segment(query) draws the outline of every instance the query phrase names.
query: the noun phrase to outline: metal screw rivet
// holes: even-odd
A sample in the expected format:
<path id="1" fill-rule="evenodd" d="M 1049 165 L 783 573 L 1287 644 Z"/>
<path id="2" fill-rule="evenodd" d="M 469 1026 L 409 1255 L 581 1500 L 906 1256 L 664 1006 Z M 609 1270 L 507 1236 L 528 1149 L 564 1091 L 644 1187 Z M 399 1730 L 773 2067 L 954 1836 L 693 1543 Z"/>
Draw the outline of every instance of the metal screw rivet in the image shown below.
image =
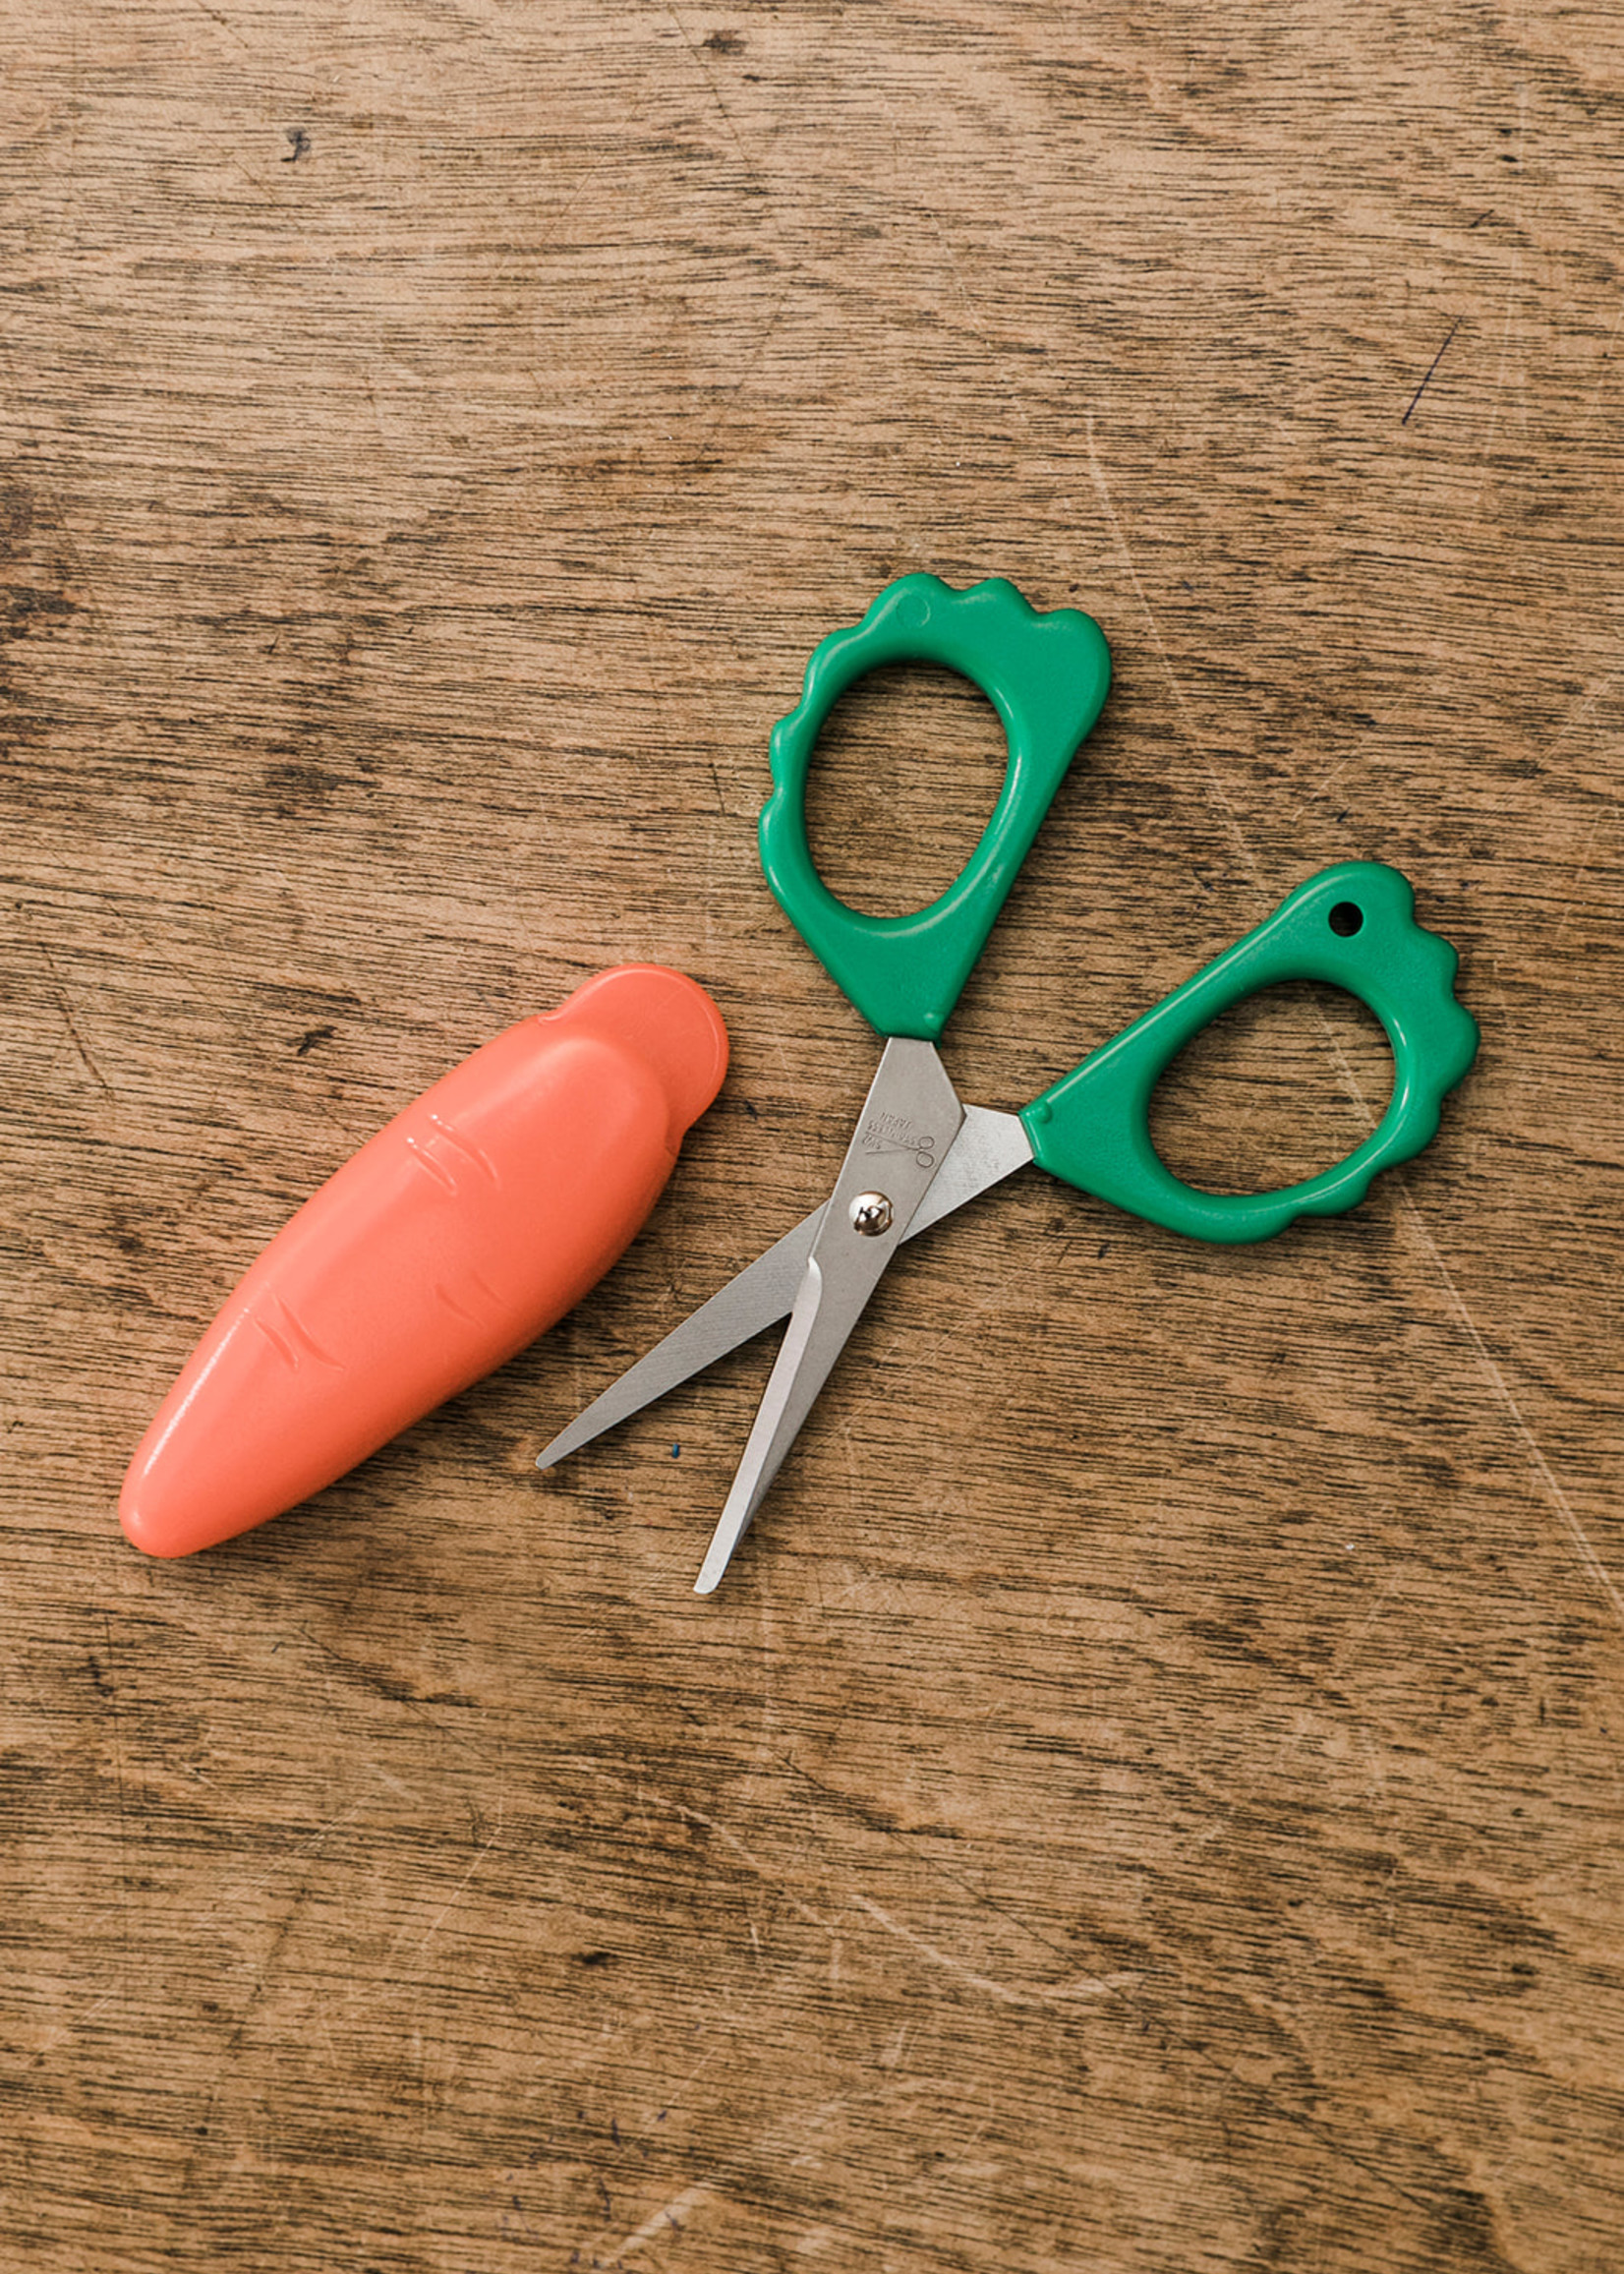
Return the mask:
<path id="1" fill-rule="evenodd" d="M 870 1192 L 856 1195 L 850 1204 L 849 1216 L 852 1228 L 859 1234 L 865 1236 L 880 1236 L 889 1231 L 893 1222 L 893 1208 L 890 1198 L 882 1193 Z"/>

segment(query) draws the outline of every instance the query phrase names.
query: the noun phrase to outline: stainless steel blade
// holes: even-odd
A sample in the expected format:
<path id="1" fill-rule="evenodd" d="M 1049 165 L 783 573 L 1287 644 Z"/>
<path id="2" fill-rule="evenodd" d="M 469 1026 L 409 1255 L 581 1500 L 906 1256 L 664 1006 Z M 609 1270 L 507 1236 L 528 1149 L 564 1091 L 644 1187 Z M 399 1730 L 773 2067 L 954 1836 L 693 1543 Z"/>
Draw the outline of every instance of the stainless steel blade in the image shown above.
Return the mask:
<path id="1" fill-rule="evenodd" d="M 826 1209 L 821 1204 L 686 1318 L 581 1412 L 537 1457 L 538 1468 L 549 1468 L 788 1315 Z M 958 1135 L 902 1235 L 905 1242 L 915 1237 L 1031 1160 L 1031 1145 L 1017 1115 L 969 1105 Z"/>
<path id="2" fill-rule="evenodd" d="M 811 1250 L 789 1322 L 735 1478 L 696 1583 L 697 1594 L 714 1591 L 927 1191 L 947 1160 L 964 1111 L 932 1045 L 921 1040 L 889 1039 Z"/>
<path id="3" fill-rule="evenodd" d="M 825 1210 L 821 1205 L 682 1321 L 591 1403 L 537 1457 L 537 1467 L 547 1469 L 654 1401 L 789 1312 Z"/>

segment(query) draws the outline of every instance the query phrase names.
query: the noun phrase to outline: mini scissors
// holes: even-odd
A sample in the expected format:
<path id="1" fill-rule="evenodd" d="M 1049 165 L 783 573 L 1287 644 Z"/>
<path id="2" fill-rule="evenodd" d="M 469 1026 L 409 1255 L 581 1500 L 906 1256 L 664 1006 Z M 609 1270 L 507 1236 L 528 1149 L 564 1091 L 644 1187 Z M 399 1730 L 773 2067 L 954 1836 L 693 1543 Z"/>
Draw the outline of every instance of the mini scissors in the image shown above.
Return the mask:
<path id="1" fill-rule="evenodd" d="M 1109 648 L 1093 619 L 1072 609 L 1040 613 L 1002 579 L 956 592 L 931 575 L 909 574 L 881 593 L 859 625 L 832 633 L 810 658 L 800 703 L 773 731 L 772 790 L 758 831 L 765 877 L 785 914 L 850 1001 L 885 1039 L 885 1049 L 830 1197 L 637 1362 L 541 1453 L 537 1466 L 548 1468 L 786 1314 L 790 1320 L 695 1589 L 714 1591 L 897 1248 L 1027 1163 L 1159 1226 L 1211 1243 L 1265 1240 L 1302 1215 L 1337 1214 L 1362 1200 L 1376 1172 L 1416 1155 L 1436 1133 L 1441 1101 L 1473 1062 L 1479 1029 L 1454 995 L 1455 948 L 1415 922 L 1412 886 L 1391 866 L 1342 862 L 1303 883 L 1260 924 L 1016 1114 L 961 1104 L 934 1047 L 1072 760 L 1101 711 L 1110 681 Z M 866 671 L 906 662 L 947 666 L 990 697 L 1009 738 L 1006 779 L 981 840 L 953 886 L 926 909 L 892 919 L 856 912 L 833 897 L 816 872 L 806 838 L 804 792 L 815 742 L 835 702 Z M 1275 1192 L 1214 1195 L 1183 1183 L 1157 1156 L 1147 1126 L 1151 1093 L 1170 1062 L 1210 1020 L 1252 994 L 1290 980 L 1328 983 L 1358 996 L 1383 1023 L 1395 1059 L 1392 1097 L 1378 1129 L 1330 1170 Z"/>

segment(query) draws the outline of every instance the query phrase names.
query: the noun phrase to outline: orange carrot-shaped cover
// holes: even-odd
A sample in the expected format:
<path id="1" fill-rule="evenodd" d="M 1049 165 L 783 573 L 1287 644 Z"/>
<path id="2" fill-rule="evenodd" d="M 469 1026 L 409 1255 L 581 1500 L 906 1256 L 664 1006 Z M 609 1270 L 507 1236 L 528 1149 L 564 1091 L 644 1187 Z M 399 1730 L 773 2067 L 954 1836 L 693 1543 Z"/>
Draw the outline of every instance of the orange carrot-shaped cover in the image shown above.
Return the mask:
<path id="1" fill-rule="evenodd" d="M 381 1130 L 305 1204 L 254 1263 L 192 1355 L 139 1447 L 122 1489 L 119 1518 L 130 1541 L 154 1556 L 180 1556 L 247 1531 L 330 1484 L 415 1420 L 511 1358 L 572 1307 L 620 1255 L 661 1194 L 688 1129 L 718 1093 L 728 1051 L 722 1016 L 698 984 L 664 966 L 624 965 L 594 976 L 553 1013 L 524 1020 L 473 1054 Z"/>

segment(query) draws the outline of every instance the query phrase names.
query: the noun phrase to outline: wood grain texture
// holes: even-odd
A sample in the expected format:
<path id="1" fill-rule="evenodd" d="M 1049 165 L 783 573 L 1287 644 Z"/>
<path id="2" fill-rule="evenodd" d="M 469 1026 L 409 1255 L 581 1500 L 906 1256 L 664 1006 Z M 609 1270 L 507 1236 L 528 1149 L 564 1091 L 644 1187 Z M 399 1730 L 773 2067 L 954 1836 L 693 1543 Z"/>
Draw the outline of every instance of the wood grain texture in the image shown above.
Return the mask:
<path id="1" fill-rule="evenodd" d="M 315 0 L 17 0 L 1 11 L 0 271 L 5 1302 L 0 2263 L 32 2274 L 515 2274 L 518 2268 L 701 2274 L 1613 2274 L 1624 2225 L 1624 1520 L 1620 1497 L 1620 274 L 1624 40 L 1616 12 L 1587 6 L 899 4 Z M 753 857 L 767 736 L 817 639 L 912 567 L 1089 609 L 1113 641 L 1118 685 L 964 998 L 946 1056 L 966 1097 L 1018 1104 L 1334 857 L 1394 860 L 1454 941 L 1485 1046 L 1435 1145 L 1353 1213 L 1245 1253 L 1200 1250 L 1027 1176 L 918 1246 L 887 1282 L 721 1595 L 688 1592 L 766 1366 L 750 1351 L 549 1477 L 532 1456 L 580 1402 L 822 1194 L 873 1061 L 872 1040 L 780 917 Z M 729 1019 L 734 1070 L 641 1242 L 563 1327 L 301 1512 L 193 1562 L 142 1561 L 112 1514 L 128 1454 L 205 1318 L 297 1201 L 407 1098 L 482 1040 L 609 962 L 647 957 L 693 971 Z M 992 798 L 997 741 L 980 702 L 909 673 L 841 704 L 812 816 L 834 881 L 884 907 L 941 883 Z M 1322 1167 L 1379 1112 L 1386 1056 L 1334 997 L 1230 1020 L 1170 1081 L 1158 1130 L 1178 1164 L 1243 1179 Z"/>

